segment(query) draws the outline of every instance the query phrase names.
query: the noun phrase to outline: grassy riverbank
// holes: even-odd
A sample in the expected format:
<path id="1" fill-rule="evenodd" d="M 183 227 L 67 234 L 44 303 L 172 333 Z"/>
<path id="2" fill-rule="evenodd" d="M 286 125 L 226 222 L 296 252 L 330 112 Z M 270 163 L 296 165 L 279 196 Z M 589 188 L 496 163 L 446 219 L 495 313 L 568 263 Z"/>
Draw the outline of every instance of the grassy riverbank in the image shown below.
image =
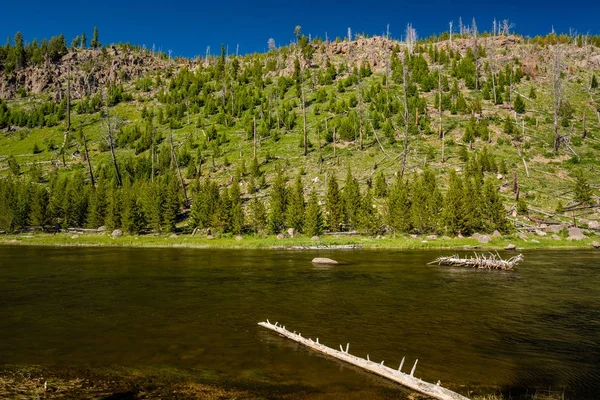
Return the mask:
<path id="1" fill-rule="evenodd" d="M 298 250 L 352 245 L 366 249 L 467 249 L 500 250 L 513 243 L 518 249 L 579 248 L 592 248 L 592 242 L 600 240 L 599 236 L 590 236 L 578 241 L 568 241 L 566 237 L 555 239 L 550 237 L 530 236 L 526 240 L 513 235 L 492 239 L 487 243 L 481 243 L 473 238 L 456 238 L 440 237 L 436 238 L 401 236 L 387 236 L 379 238 L 359 236 L 322 236 L 318 241 L 304 236 L 288 237 L 284 239 L 278 239 L 274 236 L 258 236 L 250 235 L 239 238 L 228 236 L 213 238 L 202 236 L 181 235 L 177 236 L 135 235 L 125 235 L 114 238 L 108 234 L 72 234 L 68 233 L 48 234 L 39 233 L 35 234 L 0 235 L 0 245 L 80 246 L 87 247 L 154 247 L 158 248 L 171 247 L 200 248 L 261 249 L 287 249 Z"/>
<path id="2" fill-rule="evenodd" d="M 279 398 L 293 400 L 307 398 L 331 398 L 316 392 L 312 388 L 283 383 L 275 384 L 262 383 L 258 385 L 242 381 L 216 383 L 209 379 L 204 379 L 194 374 L 168 370 L 140 370 L 133 368 L 97 368 L 93 369 L 61 367 L 21 366 L 2 366 L 0 370 L 0 398 L 7 399 L 145 399 L 151 398 L 174 399 L 224 399 L 253 400 Z M 475 400 L 503 400 L 508 398 L 522 400 L 554 400 L 565 399 L 565 392 L 533 391 L 531 393 L 511 395 L 495 394 L 476 394 L 471 397 Z M 381 387 L 378 398 L 398 398 L 399 394 L 409 393 L 407 399 L 419 399 L 424 397 L 416 393 L 406 392 L 399 386 Z M 354 398 L 360 398 L 362 394 L 357 394 Z"/>

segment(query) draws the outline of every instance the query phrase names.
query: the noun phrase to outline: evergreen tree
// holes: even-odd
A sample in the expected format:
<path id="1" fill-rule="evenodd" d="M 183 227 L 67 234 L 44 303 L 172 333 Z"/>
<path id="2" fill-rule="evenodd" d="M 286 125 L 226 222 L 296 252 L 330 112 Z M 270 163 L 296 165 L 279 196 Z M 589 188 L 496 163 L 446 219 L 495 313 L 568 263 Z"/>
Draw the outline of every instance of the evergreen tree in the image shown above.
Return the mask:
<path id="1" fill-rule="evenodd" d="M 337 181 L 334 175 L 329 176 L 326 197 L 326 205 L 327 224 L 330 231 L 338 231 L 341 227 L 343 220 L 343 210 L 344 206 Z"/>
<path id="2" fill-rule="evenodd" d="M 231 199 L 229 195 L 229 191 L 225 188 L 223 188 L 219 195 L 214 212 L 212 216 L 211 222 L 211 226 L 220 232 L 226 233 L 231 231 L 232 227 L 231 215 L 232 203 Z"/>
<path id="3" fill-rule="evenodd" d="M 580 203 L 587 204 L 591 202 L 592 198 L 592 193 L 591 188 L 588 181 L 584 175 L 581 171 L 577 171 L 575 175 L 576 180 L 573 191 L 574 193 L 574 197 L 575 201 Z"/>
<path id="4" fill-rule="evenodd" d="M 83 176 L 78 172 L 69 179 L 65 189 L 65 194 L 63 198 L 63 204 L 62 208 L 64 212 L 64 216 L 62 223 L 63 228 L 72 227 L 83 227 L 85 222 L 87 213 L 87 203 L 88 199 L 87 192 L 84 186 Z"/>
<path id="5" fill-rule="evenodd" d="M 242 202 L 240 189 L 239 184 L 239 179 L 235 178 L 229 193 L 229 197 L 231 201 L 231 228 L 233 233 L 237 234 L 241 234 L 244 228 L 244 215 L 242 207 Z"/>
<path id="6" fill-rule="evenodd" d="M 252 177 L 256 178 L 260 177 L 261 173 L 259 166 L 258 161 L 256 157 L 255 156 L 252 160 L 250 168 L 250 172 Z"/>
<path id="7" fill-rule="evenodd" d="M 309 236 L 317 236 L 322 234 L 323 228 L 323 219 L 321 207 L 318 202 L 318 198 L 315 189 L 312 189 L 309 195 L 308 203 L 306 209 L 306 216 L 304 226 L 304 232 Z"/>
<path id="8" fill-rule="evenodd" d="M 265 229 L 267 220 L 266 211 L 264 204 L 261 200 L 254 196 L 251 206 L 251 211 L 250 222 L 251 228 L 254 233 L 260 233 Z"/>
<path id="9" fill-rule="evenodd" d="M 142 203 L 142 210 L 150 227 L 156 232 L 161 232 L 163 225 L 163 211 L 165 199 L 165 192 L 162 180 L 157 180 L 153 182 L 149 182 L 144 185 Z"/>
<path id="10" fill-rule="evenodd" d="M 219 201 L 219 190 L 216 183 L 207 178 L 204 183 L 199 188 L 193 200 L 191 212 L 191 218 L 192 226 L 204 229 L 211 226 L 212 217 Z"/>
<path id="11" fill-rule="evenodd" d="M 174 232 L 176 228 L 175 226 L 180 207 L 179 185 L 175 176 L 172 174 L 167 176 L 166 185 L 166 192 L 163 204 L 163 229 L 167 232 Z"/>
<path id="12" fill-rule="evenodd" d="M 514 110 L 519 114 L 523 114 L 525 111 L 525 103 L 523 99 L 520 94 L 518 94 L 514 101 Z"/>
<path id="13" fill-rule="evenodd" d="M 462 233 L 467 235 L 478 231 L 487 229 L 483 220 L 488 218 L 484 211 L 483 203 L 484 201 L 481 187 L 482 183 L 483 175 L 480 176 L 476 176 L 472 178 L 466 177 L 464 181 L 465 185 L 465 193 L 464 197 L 465 201 L 465 214 L 466 220 L 465 229 Z"/>
<path id="14" fill-rule="evenodd" d="M 454 234 L 464 233 L 466 229 L 465 191 L 464 190 L 463 180 L 451 169 L 449 177 L 449 187 L 444 198 L 444 206 L 442 215 L 442 219 L 447 232 Z"/>
<path id="15" fill-rule="evenodd" d="M 372 234 L 379 232 L 381 229 L 381 223 L 380 216 L 378 212 L 374 207 L 373 202 L 373 198 L 371 190 L 367 189 L 364 195 L 361 200 L 360 207 L 358 215 L 358 226 L 359 230 Z"/>
<path id="16" fill-rule="evenodd" d="M 133 234 L 137 234 L 141 232 L 145 225 L 144 217 L 142 211 L 142 209 L 137 198 L 135 189 L 127 182 L 123 188 L 122 217 L 122 226 L 125 231 Z"/>
<path id="17" fill-rule="evenodd" d="M 302 232 L 305 218 L 305 209 L 304 188 L 302 182 L 302 175 L 299 173 L 296 178 L 295 183 L 290 193 L 289 199 L 289 203 L 287 211 L 287 225 L 293 228 L 297 232 Z"/>
<path id="18" fill-rule="evenodd" d="M 271 190 L 269 206 L 269 229 L 272 234 L 276 234 L 282 231 L 285 227 L 285 218 L 288 201 L 288 192 L 285 175 L 280 165 L 277 169 L 276 176 Z"/>
<path id="19" fill-rule="evenodd" d="M 105 180 L 101 178 L 97 183 L 94 189 L 90 190 L 89 200 L 89 204 L 87 220 L 87 226 L 91 228 L 97 228 L 104 225 L 107 204 Z"/>
<path id="20" fill-rule="evenodd" d="M 105 225 L 108 230 L 113 230 L 117 229 L 121 227 L 121 191 L 115 188 L 114 184 L 108 187 L 107 194 L 107 205 L 105 221 Z"/>
<path id="21" fill-rule="evenodd" d="M 36 189 L 33 192 L 30 214 L 29 215 L 29 224 L 34 227 L 40 227 L 42 228 L 49 224 L 49 220 L 47 210 L 49 199 L 49 195 L 48 191 L 45 187 L 41 187 L 41 186 Z"/>
<path id="22" fill-rule="evenodd" d="M 590 85 L 591 89 L 595 89 L 598 88 L 598 82 L 597 78 L 595 74 L 593 74 L 591 79 L 591 83 Z"/>
<path id="23" fill-rule="evenodd" d="M 377 198 L 382 198 L 387 196 L 387 189 L 388 189 L 384 174 L 380 171 L 376 176 L 374 184 L 374 196 Z"/>
<path id="24" fill-rule="evenodd" d="M 398 175 L 397 179 L 390 189 L 388 194 L 387 207 L 388 224 L 395 233 L 408 232 L 411 230 L 411 204 L 408 187 L 408 183 L 406 182 Z"/>
<path id="25" fill-rule="evenodd" d="M 87 48 L 87 38 L 85 33 L 84 31 L 81 35 L 80 44 L 82 49 L 83 48 Z"/>
<path id="26" fill-rule="evenodd" d="M 413 228 L 420 234 L 430 232 L 436 232 L 438 229 L 438 217 L 442 209 L 442 196 L 439 190 L 434 173 L 430 170 L 426 170 L 414 180 L 411 191 L 412 199 L 411 215 Z"/>
<path id="27" fill-rule="evenodd" d="M 16 205 L 17 202 L 15 190 L 15 185 L 12 179 L 0 179 L 0 210 L 3 210 L 0 213 L 0 229 L 11 233 L 14 229 L 14 224 Z"/>
<path id="28" fill-rule="evenodd" d="M 350 229 L 354 229 L 358 223 L 359 213 L 361 205 L 361 197 L 359 185 L 357 181 L 353 176 L 349 167 L 347 174 L 345 183 L 342 195 L 342 199 L 344 204 L 344 220 L 347 225 L 349 225 Z"/>
<path id="29" fill-rule="evenodd" d="M 492 232 L 495 230 L 506 233 L 510 230 L 510 226 L 506 217 L 506 212 L 501 198 L 496 187 L 491 179 L 487 179 L 484 185 L 483 192 L 483 205 L 482 210 L 485 217 L 483 220 L 484 228 L 487 232 Z"/>
<path id="30" fill-rule="evenodd" d="M 95 49 L 99 48 L 101 45 L 99 41 L 99 33 L 98 28 L 99 27 L 95 26 L 93 31 L 93 35 L 91 43 L 91 47 Z"/>

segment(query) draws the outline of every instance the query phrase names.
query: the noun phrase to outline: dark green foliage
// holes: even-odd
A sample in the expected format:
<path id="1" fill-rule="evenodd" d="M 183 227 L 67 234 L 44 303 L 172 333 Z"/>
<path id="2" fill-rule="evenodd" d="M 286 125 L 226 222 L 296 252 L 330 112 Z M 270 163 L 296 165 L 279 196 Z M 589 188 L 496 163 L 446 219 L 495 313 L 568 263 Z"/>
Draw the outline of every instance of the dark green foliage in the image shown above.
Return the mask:
<path id="1" fill-rule="evenodd" d="M 289 202 L 287 210 L 287 226 L 294 228 L 296 232 L 302 232 L 305 218 L 305 211 L 304 188 L 302 182 L 301 174 L 298 174 L 296 178 L 295 183 L 290 192 L 289 197 Z"/>
<path id="2" fill-rule="evenodd" d="M 91 47 L 95 49 L 99 48 L 101 45 L 99 39 L 99 31 L 97 26 L 95 26 L 93 30 L 93 35 L 91 43 Z"/>
<path id="3" fill-rule="evenodd" d="M 575 172 L 575 180 L 576 178 L 575 184 L 573 189 L 574 197 L 575 201 L 580 203 L 587 204 L 591 202 L 592 198 L 592 191 L 588 181 L 584 174 L 580 171 Z"/>
<path id="4" fill-rule="evenodd" d="M 519 114 L 523 114 L 525 111 L 525 103 L 523 99 L 520 94 L 518 94 L 514 101 L 514 110 Z"/>
<path id="5" fill-rule="evenodd" d="M 437 181 L 433 172 L 427 169 L 413 181 L 411 190 L 412 200 L 411 214 L 412 226 L 416 232 L 420 234 L 437 232 L 439 228 L 438 223 L 438 219 L 443 206 L 442 195 L 437 185 Z"/>
<path id="6" fill-rule="evenodd" d="M 598 88 L 598 80 L 595 74 L 593 74 L 591 80 L 590 87 L 591 89 L 595 89 Z"/>
<path id="7" fill-rule="evenodd" d="M 9 169 L 14 176 L 18 176 L 20 173 L 20 169 L 21 171 L 20 165 L 17 161 L 15 157 L 12 155 L 8 157 L 7 161 Z"/>
<path id="8" fill-rule="evenodd" d="M 330 175 L 328 180 L 325 205 L 326 209 L 327 225 L 330 231 L 339 231 L 343 222 L 344 210 L 344 205 L 337 181 L 334 175 Z"/>
<path id="9" fill-rule="evenodd" d="M 376 198 L 382 198 L 387 196 L 387 193 L 388 189 L 384 174 L 380 171 L 376 176 L 374 184 L 374 193 L 373 193 Z"/>
<path id="10" fill-rule="evenodd" d="M 285 227 L 285 217 L 288 204 L 288 190 L 285 175 L 280 165 L 277 169 L 271 192 L 269 204 L 269 229 L 272 234 L 279 234 Z"/>
<path id="11" fill-rule="evenodd" d="M 354 229 L 358 226 L 361 204 L 361 195 L 359 185 L 357 181 L 353 176 L 350 169 L 348 169 L 342 195 L 344 222 L 350 229 Z"/>
<path id="12" fill-rule="evenodd" d="M 510 226 L 506 216 L 506 211 L 503 205 L 502 199 L 499 195 L 498 190 L 494 183 L 491 179 L 487 179 L 483 188 L 483 206 L 481 212 L 485 218 L 482 218 L 483 226 L 483 231 L 490 232 L 497 230 L 502 233 L 506 233 L 510 231 Z"/>
<path id="13" fill-rule="evenodd" d="M 525 200 L 524 200 L 521 196 L 517 202 L 517 212 L 522 215 L 528 215 L 528 206 Z"/>
<path id="14" fill-rule="evenodd" d="M 399 233 L 402 232 L 408 232 L 412 229 L 411 216 L 411 201 L 409 193 L 408 183 L 399 176 L 389 190 L 389 195 L 387 203 L 387 210 L 388 224 L 392 231 Z"/>
<path id="15" fill-rule="evenodd" d="M 263 231 L 266 227 L 267 219 L 266 209 L 263 202 L 256 197 L 252 200 L 250 214 L 250 222 L 251 228 L 254 233 L 259 233 Z"/>
<path id="16" fill-rule="evenodd" d="M 317 236 L 321 234 L 323 230 L 323 219 L 321 207 L 318 203 L 318 199 L 316 191 L 313 189 L 309 195 L 308 203 L 306 209 L 306 216 L 303 229 L 306 235 L 311 236 Z"/>
<path id="17" fill-rule="evenodd" d="M 449 176 L 449 187 L 444 198 L 444 209 L 442 215 L 442 219 L 446 232 L 453 234 L 465 233 L 467 229 L 467 212 L 465 204 L 465 192 L 462 178 L 456 174 L 452 169 Z"/>

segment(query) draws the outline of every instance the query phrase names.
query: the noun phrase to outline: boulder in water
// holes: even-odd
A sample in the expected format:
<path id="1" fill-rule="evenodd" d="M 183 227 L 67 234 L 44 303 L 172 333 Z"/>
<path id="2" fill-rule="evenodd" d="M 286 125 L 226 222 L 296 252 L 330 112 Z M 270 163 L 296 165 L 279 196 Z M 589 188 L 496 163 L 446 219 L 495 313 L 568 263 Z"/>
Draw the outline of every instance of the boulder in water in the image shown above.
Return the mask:
<path id="1" fill-rule="evenodd" d="M 314 258 L 312 261 L 313 264 L 317 264 L 334 265 L 339 264 L 339 262 L 335 260 L 328 258 L 324 258 L 316 257 L 318 258 Z"/>

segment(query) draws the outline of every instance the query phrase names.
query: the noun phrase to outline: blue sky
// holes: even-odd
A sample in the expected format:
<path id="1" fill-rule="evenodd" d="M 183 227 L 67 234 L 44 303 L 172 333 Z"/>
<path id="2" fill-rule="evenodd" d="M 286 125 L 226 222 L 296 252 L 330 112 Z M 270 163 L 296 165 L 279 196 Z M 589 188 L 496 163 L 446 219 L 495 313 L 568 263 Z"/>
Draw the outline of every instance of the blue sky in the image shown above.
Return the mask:
<path id="1" fill-rule="evenodd" d="M 121 0 L 93 1 L 5 1 L 0 27 L 0 38 L 12 37 L 16 31 L 21 31 L 26 41 L 64 33 L 68 41 L 85 30 L 89 43 L 94 25 L 99 26 L 101 43 L 126 42 L 169 50 L 175 55 L 193 56 L 205 53 L 208 45 L 213 53 L 218 53 L 222 42 L 234 53 L 238 43 L 240 54 L 266 50 L 268 38 L 273 37 L 278 45 L 287 44 L 292 40 L 295 25 L 301 25 L 303 33 L 324 37 L 326 32 L 330 38 L 346 36 L 348 26 L 356 33 L 363 32 L 371 35 L 384 33 L 388 22 L 393 37 L 400 38 L 407 23 L 412 23 L 421 37 L 447 30 L 449 21 L 454 19 L 456 27 L 459 17 L 469 24 L 474 16 L 480 30 L 491 30 L 493 18 L 500 20 L 507 18 L 514 22 L 516 31 L 525 35 L 547 34 L 553 26 L 557 32 L 568 32 L 570 28 L 583 33 L 600 34 L 600 1 L 583 0 L 572 4 L 561 2 L 562 6 L 552 5 L 559 2 L 537 0 L 529 1 L 505 0 L 497 2 L 478 1 L 474 7 L 470 1 L 429 0 L 425 1 L 386 0 L 374 1 L 284 1 L 262 0 L 252 2 L 239 0 L 193 1 Z"/>

